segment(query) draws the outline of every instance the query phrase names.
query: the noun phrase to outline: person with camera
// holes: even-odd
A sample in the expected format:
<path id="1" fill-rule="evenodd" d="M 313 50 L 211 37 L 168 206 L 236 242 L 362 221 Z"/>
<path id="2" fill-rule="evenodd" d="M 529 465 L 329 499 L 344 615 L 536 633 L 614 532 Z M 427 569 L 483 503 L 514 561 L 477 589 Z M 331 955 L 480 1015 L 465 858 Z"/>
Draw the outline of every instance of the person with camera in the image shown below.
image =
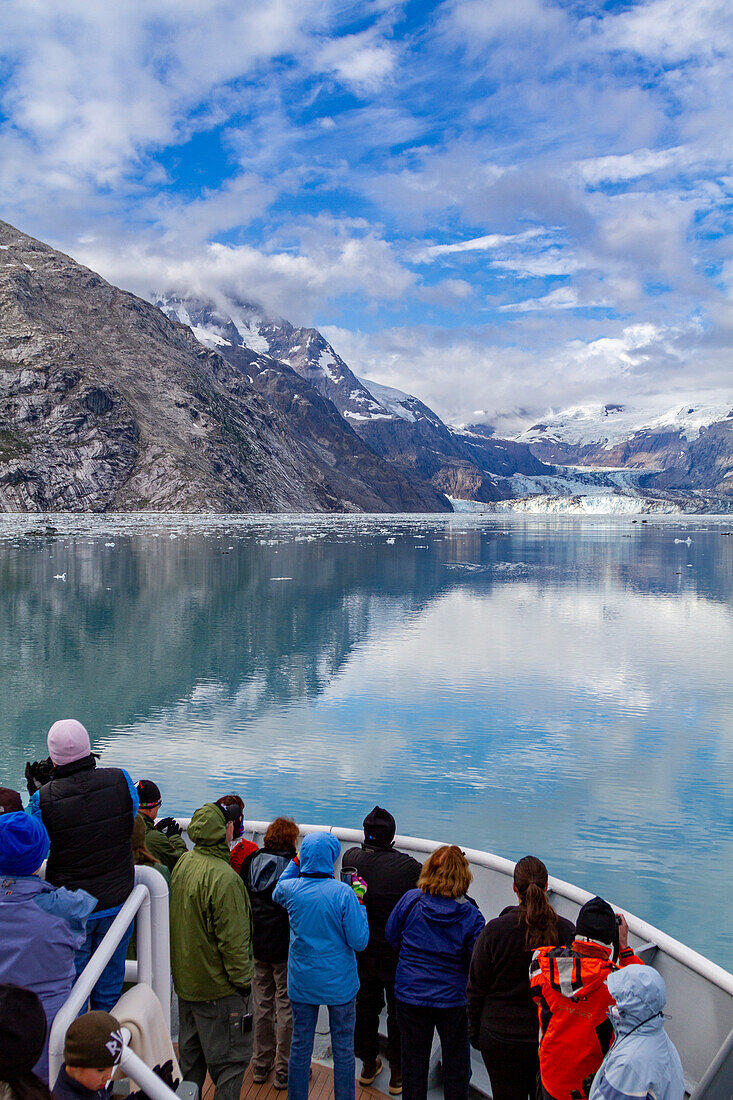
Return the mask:
<path id="1" fill-rule="evenodd" d="M 238 807 L 208 803 L 195 811 L 187 831 L 194 847 L 178 860 L 171 877 L 170 919 L 172 976 L 179 1003 L 179 1062 L 184 1079 L 195 1082 L 201 1092 L 208 1071 L 216 1087 L 217 1100 L 238 1100 L 252 1048 L 250 999 L 253 964 L 250 905 L 242 879 L 230 865 L 229 848 L 238 815 Z"/>
<path id="2" fill-rule="evenodd" d="M 358 1082 L 364 1086 L 370 1085 L 381 1071 L 382 1063 L 379 1057 L 379 1019 L 386 997 L 387 1011 L 387 1055 L 390 1068 L 389 1093 L 394 1096 L 402 1092 L 401 1049 L 394 990 L 397 954 L 384 938 L 387 921 L 397 903 L 406 892 L 415 888 L 421 871 L 421 864 L 412 857 L 394 848 L 396 825 L 394 817 L 385 809 L 375 806 L 363 820 L 364 842 L 360 848 L 351 848 L 343 854 L 342 867 L 353 867 L 367 885 L 365 904 L 369 926 L 369 944 L 357 957 L 360 985 L 356 1001 L 355 1052 L 364 1065 Z"/>
<path id="3" fill-rule="evenodd" d="M 45 878 L 53 886 L 84 890 L 96 899 L 96 908 L 87 921 L 85 941 L 76 954 L 75 965 L 78 976 L 106 934 L 134 886 L 134 867 L 131 837 L 139 803 L 138 793 L 124 768 L 97 768 L 97 755 L 92 753 L 88 731 L 79 721 L 68 719 L 55 722 L 47 736 L 49 760 L 26 767 L 30 800 L 28 812 L 41 818 L 51 839 Z M 133 927 L 131 923 L 89 997 L 91 1010 L 110 1011 L 122 992 L 126 952 Z"/>
<path id="4" fill-rule="evenodd" d="M 613 1041 L 615 1031 L 607 1012 L 614 1002 L 605 981 L 616 970 L 632 964 L 643 964 L 628 945 L 628 926 L 623 915 L 617 914 L 605 900 L 595 896 L 583 905 L 577 917 L 575 937 L 571 946 L 544 946 L 535 951 L 530 968 L 531 991 L 538 1008 L 540 1031 L 539 1057 L 541 1084 L 540 1100 L 582 1100 L 589 1095 L 592 1081 Z"/>
<path id="5" fill-rule="evenodd" d="M 156 822 L 162 802 L 160 788 L 151 780 L 141 779 L 136 786 L 139 798 L 139 814 L 143 816 L 145 823 L 145 846 L 156 861 L 166 867 L 172 872 L 178 860 L 187 850 L 180 825 L 171 816 Z"/>

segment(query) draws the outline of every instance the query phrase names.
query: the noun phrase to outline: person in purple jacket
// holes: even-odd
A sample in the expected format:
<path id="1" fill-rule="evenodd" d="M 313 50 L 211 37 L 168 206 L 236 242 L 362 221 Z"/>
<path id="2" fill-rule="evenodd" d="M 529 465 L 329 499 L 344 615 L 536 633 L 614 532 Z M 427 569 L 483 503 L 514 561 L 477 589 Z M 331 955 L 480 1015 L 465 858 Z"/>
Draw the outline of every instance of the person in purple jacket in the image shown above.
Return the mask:
<path id="1" fill-rule="evenodd" d="M 433 852 L 423 866 L 416 889 L 408 891 L 396 905 L 386 925 L 386 939 L 398 953 L 395 987 L 397 1017 L 402 1043 L 403 1100 L 426 1100 L 433 1032 L 437 1029 L 441 1044 L 444 1100 L 467 1100 L 469 1091 L 470 1061 L 467 1009 L 467 982 L 472 951 L 486 921 L 473 901 L 466 896 L 472 877 L 467 860 L 458 846 L 446 844 Z"/>
<path id="2" fill-rule="evenodd" d="M 0 944 L 0 982 L 22 986 L 36 993 L 41 1000 L 48 1024 L 46 1040 L 34 1072 L 46 1082 L 48 1078 L 48 1036 L 56 1014 L 68 997 L 75 980 L 75 953 L 85 939 L 87 919 L 96 906 L 96 899 L 84 891 L 53 887 L 39 878 L 36 873 L 47 856 L 50 844 L 48 834 L 40 819 L 21 812 L 0 814 Z"/>

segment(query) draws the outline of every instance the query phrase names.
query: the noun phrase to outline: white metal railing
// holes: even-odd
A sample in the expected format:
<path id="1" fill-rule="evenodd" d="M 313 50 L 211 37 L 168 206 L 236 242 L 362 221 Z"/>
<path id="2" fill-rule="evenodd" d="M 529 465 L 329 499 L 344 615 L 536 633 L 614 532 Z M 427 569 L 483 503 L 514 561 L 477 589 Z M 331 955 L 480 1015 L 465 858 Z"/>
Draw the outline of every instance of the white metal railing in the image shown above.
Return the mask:
<path id="1" fill-rule="evenodd" d="M 682 1059 L 688 1093 L 698 1100 L 731 1100 L 733 1093 L 719 1092 L 730 1072 L 731 1055 L 728 1044 L 728 1034 L 733 1023 L 733 975 L 677 940 L 630 913 L 624 911 L 630 930 L 630 943 L 650 959 L 665 979 L 671 1016 L 668 1028 Z M 475 876 L 472 892 L 486 916 L 515 901 L 511 891 L 514 862 L 488 852 L 464 849 Z M 574 919 L 578 910 L 593 895 L 570 883 L 550 876 L 549 885 L 555 907 L 564 915 Z M 322 825 L 300 824 L 300 833 L 329 832 L 336 836 L 343 847 L 362 844 L 363 830 Z M 396 836 L 395 847 L 424 859 L 444 842 L 412 837 Z M 490 1097 L 490 1085 L 481 1059 L 473 1059 L 472 1088 Z M 270 823 L 265 821 L 248 821 L 245 832 L 260 841 Z M 178 818 L 182 827 L 187 828 L 188 821 Z"/>
<path id="2" fill-rule="evenodd" d="M 617 911 L 624 913 L 631 933 L 639 938 L 642 943 L 656 946 L 668 955 L 733 996 L 733 975 L 729 972 L 662 931 L 617 906 Z M 466 848 L 463 852 L 470 864 L 500 873 L 512 879 L 515 862 L 492 853 Z M 343 827 L 314 824 L 299 824 L 301 836 L 316 832 L 330 832 L 343 843 L 358 845 L 363 842 L 363 831 Z M 548 884 L 550 893 L 566 899 L 580 907 L 593 897 L 591 893 L 563 880 L 550 876 Z M 395 846 L 401 850 L 425 856 L 447 842 L 397 835 L 395 839 Z M 247 820 L 246 832 L 263 835 L 271 822 Z M 183 829 L 187 830 L 190 819 L 180 818 L 176 819 Z"/>
<path id="3" fill-rule="evenodd" d="M 161 1003 L 166 1024 L 170 1028 L 171 973 L 170 967 L 169 918 L 168 886 L 162 875 L 152 867 L 135 867 L 135 885 L 99 946 L 93 953 L 87 965 L 77 979 L 68 998 L 54 1019 L 49 1039 L 49 1081 L 53 1087 L 62 1063 L 65 1036 L 68 1028 L 84 1007 L 94 987 L 133 920 L 137 917 L 137 966 L 135 970 L 136 980 L 150 985 Z M 169 1100 L 162 1095 L 152 1100 Z M 164 1084 L 150 1071 L 160 1086 Z"/>
<path id="4" fill-rule="evenodd" d="M 121 1028 L 124 1044 L 119 1064 L 124 1074 L 133 1080 L 139 1089 L 143 1090 L 151 1100 L 178 1100 L 176 1093 L 168 1087 L 146 1063 L 129 1047 L 130 1033 L 126 1027 Z"/>

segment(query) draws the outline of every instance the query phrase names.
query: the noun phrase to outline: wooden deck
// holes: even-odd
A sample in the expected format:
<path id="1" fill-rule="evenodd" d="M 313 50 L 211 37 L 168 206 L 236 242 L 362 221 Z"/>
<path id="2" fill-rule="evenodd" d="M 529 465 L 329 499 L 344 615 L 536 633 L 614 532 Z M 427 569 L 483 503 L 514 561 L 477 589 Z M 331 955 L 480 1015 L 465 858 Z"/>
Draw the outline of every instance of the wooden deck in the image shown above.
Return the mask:
<path id="1" fill-rule="evenodd" d="M 287 1100 L 287 1091 L 275 1090 L 272 1083 L 273 1075 L 263 1084 L 255 1084 L 252 1079 L 252 1069 L 248 1067 L 244 1079 L 240 1100 Z M 330 1100 L 333 1096 L 333 1075 L 332 1070 L 313 1061 L 308 1100 Z M 385 1094 L 373 1086 L 365 1087 L 360 1086 L 357 1079 L 355 1100 L 385 1100 Z M 215 1091 L 213 1082 L 207 1077 L 202 1093 L 201 1100 L 213 1100 Z M 379 1077 L 386 1083 L 389 1079 L 389 1067 Z"/>

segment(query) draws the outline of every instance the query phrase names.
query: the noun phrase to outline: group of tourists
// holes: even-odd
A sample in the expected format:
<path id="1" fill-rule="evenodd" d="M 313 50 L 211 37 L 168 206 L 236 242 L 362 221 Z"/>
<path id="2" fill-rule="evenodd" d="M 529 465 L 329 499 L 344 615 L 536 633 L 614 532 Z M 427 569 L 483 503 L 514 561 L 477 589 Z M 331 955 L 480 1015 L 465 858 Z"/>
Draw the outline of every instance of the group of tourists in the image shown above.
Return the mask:
<path id="1" fill-rule="evenodd" d="M 170 886 L 171 975 L 178 1000 L 180 1071 L 202 1089 L 209 1074 L 220 1100 L 238 1100 L 249 1063 L 254 1081 L 288 1093 L 289 1100 L 307 1100 L 319 1007 L 328 1007 L 336 1100 L 354 1100 L 359 1058 L 361 1086 L 371 1085 L 383 1070 L 378 1024 L 386 1003 L 388 1092 L 405 1100 L 426 1100 L 437 1031 L 445 1100 L 468 1100 L 471 1071 L 470 1045 L 481 1051 L 495 1100 L 684 1100 L 684 1083 L 679 1057 L 664 1029 L 665 982 L 629 948 L 626 920 L 599 897 L 584 904 L 574 923 L 556 914 L 548 899 L 548 872 L 541 860 L 527 855 L 514 868 L 515 903 L 487 922 L 470 894 L 472 877 L 467 858 L 455 844 L 438 847 L 423 864 L 395 847 L 396 820 L 378 805 L 364 818 L 364 843 L 343 853 L 334 834 L 314 831 L 301 840 L 296 822 L 280 816 L 268 828 L 261 847 L 244 838 L 244 803 L 231 793 L 194 811 L 185 838 L 175 818 L 160 818 L 162 791 L 153 779 L 132 780 L 124 769 L 99 767 L 87 733 L 77 720 L 57 721 L 48 734 L 49 760 L 27 768 L 30 803 L 24 811 L 19 793 L 0 787 L 0 1100 L 49 1100 L 48 1035 L 55 1015 L 134 887 L 135 864 L 155 867 Z M 62 1071 L 51 1085 L 56 1100 L 102 1100 L 124 1046 L 115 1010 L 122 992 L 132 923 L 97 980 L 86 1011 L 67 1031 Z"/>

